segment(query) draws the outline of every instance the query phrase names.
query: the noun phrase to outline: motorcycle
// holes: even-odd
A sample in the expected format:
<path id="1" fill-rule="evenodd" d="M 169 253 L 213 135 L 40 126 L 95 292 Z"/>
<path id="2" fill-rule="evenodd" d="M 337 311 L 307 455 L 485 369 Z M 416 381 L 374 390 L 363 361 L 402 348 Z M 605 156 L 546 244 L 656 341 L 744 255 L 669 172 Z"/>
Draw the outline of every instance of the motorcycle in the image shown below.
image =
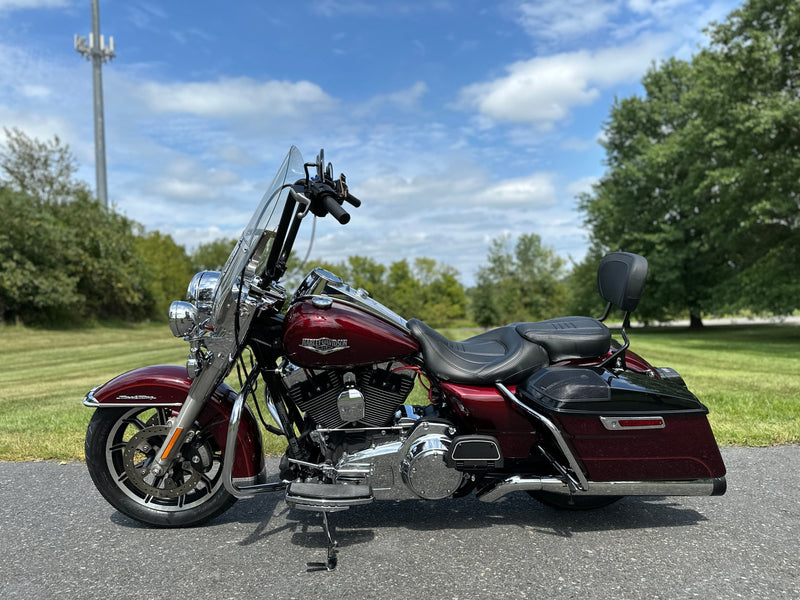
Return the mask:
<path id="1" fill-rule="evenodd" d="M 95 408 L 85 439 L 86 464 L 97 489 L 116 510 L 138 521 L 161 528 L 199 525 L 221 514 L 238 499 L 278 491 L 292 508 L 320 512 L 328 543 L 327 561 L 316 566 L 330 571 L 338 562 L 327 514 L 380 500 L 440 500 L 474 493 L 480 501 L 494 502 L 522 490 L 542 503 L 561 509 L 599 509 L 625 496 L 720 495 L 726 491 L 725 467 L 707 419 L 707 410 L 674 369 L 653 366 L 629 349 L 630 316 L 641 298 L 648 267 L 643 256 L 614 251 L 599 262 L 597 282 L 608 309 L 599 319 L 581 316 L 508 324 L 460 342 L 450 341 L 420 320 L 403 318 L 327 270 L 312 269 L 290 297 L 281 284 L 298 231 L 307 218 L 331 216 L 344 225 L 351 219 L 343 204 L 361 206 L 342 174 L 336 179 L 322 152 L 309 164 L 292 147 L 221 272 L 203 271 L 191 278 L 186 301 L 173 302 L 169 311 L 171 332 L 190 344 L 186 367 L 158 365 L 133 370 L 89 391 L 83 404 Z M 286 446 L 277 475 L 266 471 L 262 433 L 284 437 Z M 621 343 L 613 340 L 605 321 L 614 307 L 622 311 Z M 428 392 L 424 406 L 405 403 L 418 379 Z M 223 381 L 236 369 L 240 379 L 238 392 Z"/>

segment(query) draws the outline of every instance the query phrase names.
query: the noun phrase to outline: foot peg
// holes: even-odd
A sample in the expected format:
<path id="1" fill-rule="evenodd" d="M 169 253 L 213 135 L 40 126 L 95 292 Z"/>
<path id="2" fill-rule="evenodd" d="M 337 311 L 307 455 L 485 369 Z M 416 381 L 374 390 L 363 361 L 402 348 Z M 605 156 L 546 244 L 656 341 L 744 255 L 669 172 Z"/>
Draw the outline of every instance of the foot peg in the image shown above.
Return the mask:
<path id="1" fill-rule="evenodd" d="M 356 485 L 312 483 L 293 482 L 286 488 L 285 499 L 287 504 L 302 510 L 329 512 L 345 510 L 351 506 L 371 503 L 374 499 L 370 486 L 366 485 Z"/>

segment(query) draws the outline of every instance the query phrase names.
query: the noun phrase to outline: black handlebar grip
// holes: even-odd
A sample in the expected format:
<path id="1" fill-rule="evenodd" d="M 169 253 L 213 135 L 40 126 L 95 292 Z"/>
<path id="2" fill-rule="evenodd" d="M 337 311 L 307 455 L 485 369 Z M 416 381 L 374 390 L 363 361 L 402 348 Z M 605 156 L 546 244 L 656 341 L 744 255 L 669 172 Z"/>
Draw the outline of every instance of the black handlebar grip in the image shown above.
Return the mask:
<path id="1" fill-rule="evenodd" d="M 361 206 L 361 202 L 358 198 L 354 196 L 348 191 L 347 194 L 344 199 L 350 203 L 352 205 L 357 208 Z"/>
<path id="2" fill-rule="evenodd" d="M 350 220 L 350 216 L 335 199 L 332 195 L 325 195 L 322 199 L 323 206 L 327 211 L 330 214 L 341 224 L 347 224 Z"/>

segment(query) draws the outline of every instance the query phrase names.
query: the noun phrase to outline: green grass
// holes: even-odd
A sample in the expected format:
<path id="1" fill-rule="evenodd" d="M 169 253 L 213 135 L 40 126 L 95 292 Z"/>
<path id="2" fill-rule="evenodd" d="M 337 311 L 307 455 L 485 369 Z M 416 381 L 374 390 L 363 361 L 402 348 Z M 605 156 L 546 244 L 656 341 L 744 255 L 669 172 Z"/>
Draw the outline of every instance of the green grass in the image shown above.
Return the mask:
<path id="1" fill-rule="evenodd" d="M 20 327 L 0 327 L 0 428 L 0 460 L 82 459 L 84 433 L 92 412 L 80 403 L 90 389 L 125 371 L 151 364 L 182 364 L 188 351 L 187 343 L 172 337 L 166 324 L 148 325 L 126 327 L 97 327 L 79 330 L 39 330 Z"/>
<path id="2" fill-rule="evenodd" d="M 151 364 L 183 364 L 188 350 L 187 343 L 172 337 L 165 323 L 131 326 L 98 327 L 82 330 L 39 330 L 21 327 L 0 327 L 0 460 L 74 460 L 83 458 L 83 435 L 92 412 L 80 403 L 89 389 L 127 370 Z M 784 326 L 710 327 L 701 332 L 675 329 L 636 329 L 631 332 L 632 349 L 659 366 L 672 366 L 683 375 L 689 386 L 711 410 L 710 420 L 720 444 L 763 445 L 800 442 L 800 327 Z M 443 330 L 451 339 L 463 339 L 481 331 L 476 329 Z M 267 452 L 279 453 L 282 447 L 280 439 L 266 435 Z M 426 395 L 415 389 L 413 403 L 425 402 Z"/>

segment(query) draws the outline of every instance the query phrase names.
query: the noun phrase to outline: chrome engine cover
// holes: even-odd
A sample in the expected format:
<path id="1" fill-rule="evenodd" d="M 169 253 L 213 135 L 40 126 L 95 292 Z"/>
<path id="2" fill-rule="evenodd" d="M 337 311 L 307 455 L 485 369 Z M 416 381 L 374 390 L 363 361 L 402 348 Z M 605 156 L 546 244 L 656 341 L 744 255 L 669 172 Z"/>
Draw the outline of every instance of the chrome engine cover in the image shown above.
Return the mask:
<path id="1" fill-rule="evenodd" d="M 463 477 L 462 473 L 446 465 L 444 458 L 448 451 L 452 440 L 446 435 L 438 433 L 429 433 L 415 440 L 406 453 L 400 468 L 403 481 L 416 495 L 423 499 L 436 500 L 443 499 L 450 496 L 460 487 Z"/>
<path id="2" fill-rule="evenodd" d="M 445 423 L 420 420 L 405 438 L 401 436 L 395 439 L 349 455 L 343 455 L 335 468 L 338 481 L 357 481 L 371 486 L 375 498 L 396 500 L 409 499 L 441 499 L 451 496 L 461 485 L 465 474 L 447 466 L 444 460 L 456 431 L 453 426 Z"/>

